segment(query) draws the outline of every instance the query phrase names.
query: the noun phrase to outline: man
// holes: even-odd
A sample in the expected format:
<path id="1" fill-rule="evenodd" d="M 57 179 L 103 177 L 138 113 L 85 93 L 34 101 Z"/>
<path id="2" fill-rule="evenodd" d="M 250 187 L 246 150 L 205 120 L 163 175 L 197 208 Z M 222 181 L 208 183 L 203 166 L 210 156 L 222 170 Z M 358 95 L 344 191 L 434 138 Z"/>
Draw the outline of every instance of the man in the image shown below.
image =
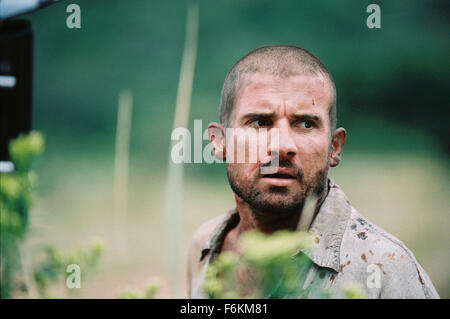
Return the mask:
<path id="1" fill-rule="evenodd" d="M 211 123 L 208 128 L 209 138 L 215 156 L 221 160 L 227 160 L 227 173 L 230 185 L 235 195 L 236 206 L 228 212 L 201 225 L 194 235 L 189 254 L 188 270 L 189 296 L 195 298 L 207 297 L 201 287 L 207 266 L 222 252 L 229 251 L 239 254 L 239 238 L 247 230 L 254 229 L 267 234 L 283 229 L 292 231 L 309 230 L 314 236 L 313 246 L 304 252 L 313 262 L 301 284 L 302 297 L 318 298 L 324 290 L 331 291 L 334 298 L 343 297 L 343 286 L 349 282 L 360 283 L 369 298 L 440 298 L 429 278 L 408 248 L 396 238 L 380 229 L 362 216 L 351 206 L 344 193 L 335 182 L 328 177 L 328 168 L 339 165 L 341 152 L 346 139 L 346 129 L 336 127 L 336 91 L 333 79 L 323 64 L 306 50 L 292 46 L 269 46 L 254 50 L 238 61 L 229 72 L 223 85 L 220 109 L 220 123 Z M 226 131 L 228 129 L 267 129 L 269 138 L 277 137 L 277 143 L 270 143 L 266 152 L 258 155 L 256 163 L 248 161 L 238 162 L 231 160 L 235 158 L 235 147 L 230 148 L 230 139 Z M 250 141 L 238 142 L 232 145 L 248 150 Z M 261 169 L 277 163 L 274 171 L 267 173 Z"/>

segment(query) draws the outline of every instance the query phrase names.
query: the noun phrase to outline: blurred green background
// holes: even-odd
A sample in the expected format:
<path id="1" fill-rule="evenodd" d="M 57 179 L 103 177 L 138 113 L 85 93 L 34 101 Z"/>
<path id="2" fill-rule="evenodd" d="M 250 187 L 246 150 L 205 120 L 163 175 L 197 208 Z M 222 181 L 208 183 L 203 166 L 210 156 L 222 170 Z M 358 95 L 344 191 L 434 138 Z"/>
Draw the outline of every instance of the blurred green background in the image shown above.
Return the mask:
<path id="1" fill-rule="evenodd" d="M 33 127 L 46 135 L 46 152 L 38 164 L 39 184 L 36 201 L 31 214 L 31 227 L 26 246 L 31 255 L 47 242 L 62 248 L 73 247 L 94 236 L 104 238 L 106 249 L 97 274 L 84 282 L 77 297 L 115 298 L 119 291 L 128 286 L 142 288 L 149 277 L 159 277 L 162 281 L 161 297 L 169 297 L 164 208 L 167 163 L 184 39 L 187 1 L 86 0 L 75 2 L 81 6 L 81 29 L 68 29 L 66 8 L 71 2 L 64 1 L 26 16 L 32 22 L 35 34 Z M 373 1 L 281 1 L 234 0 L 230 1 L 200 1 L 199 41 L 189 124 L 192 129 L 194 119 L 202 119 L 205 127 L 211 121 L 217 121 L 220 92 L 225 75 L 237 59 L 256 47 L 274 44 L 289 44 L 301 46 L 316 55 L 327 67 L 335 79 L 338 97 L 338 124 L 349 131 L 342 164 L 331 170 L 331 175 L 344 190 L 354 206 L 369 219 L 402 240 L 413 252 L 430 277 L 442 297 L 450 298 L 449 201 L 449 170 L 450 138 L 449 134 L 450 48 L 450 6 L 448 1 L 376 1 L 381 7 L 381 29 L 368 29 L 366 7 Z M 187 247 L 194 230 L 203 222 L 228 210 L 233 204 L 233 197 L 226 178 L 224 165 L 186 164 L 185 169 L 180 260 L 182 273 L 180 285 L 185 292 Z M 114 152 L 118 94 L 128 88 L 134 95 L 131 138 L 128 212 L 122 224 L 120 246 L 115 237 L 113 223 L 113 194 Z"/>

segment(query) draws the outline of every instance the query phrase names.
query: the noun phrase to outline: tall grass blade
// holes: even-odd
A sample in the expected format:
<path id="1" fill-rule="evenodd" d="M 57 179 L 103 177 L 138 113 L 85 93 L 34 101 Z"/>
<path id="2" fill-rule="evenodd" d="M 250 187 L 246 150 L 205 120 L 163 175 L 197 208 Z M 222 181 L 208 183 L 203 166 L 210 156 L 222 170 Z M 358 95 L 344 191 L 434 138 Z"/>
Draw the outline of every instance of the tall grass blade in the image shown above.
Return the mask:
<path id="1" fill-rule="evenodd" d="M 169 152 L 165 207 L 168 247 L 167 257 L 169 274 L 169 286 L 171 297 L 180 297 L 179 264 L 180 266 L 179 252 L 181 225 L 181 213 L 183 174 L 183 163 L 179 164 L 175 164 L 172 160 Z M 197 1 L 189 3 L 187 8 L 186 31 L 177 95 L 173 128 L 184 127 L 188 127 L 189 114 L 191 99 L 197 49 L 198 34 L 199 6 Z M 175 142 L 171 142 L 171 149 Z"/>
<path id="2" fill-rule="evenodd" d="M 128 90 L 122 90 L 119 96 L 117 123 L 115 147 L 115 158 L 113 190 L 113 201 L 114 223 L 116 244 L 118 248 L 122 253 L 126 251 L 127 235 L 127 218 L 128 192 L 129 156 L 130 134 L 131 129 L 132 109 L 133 98 L 132 93 Z"/>

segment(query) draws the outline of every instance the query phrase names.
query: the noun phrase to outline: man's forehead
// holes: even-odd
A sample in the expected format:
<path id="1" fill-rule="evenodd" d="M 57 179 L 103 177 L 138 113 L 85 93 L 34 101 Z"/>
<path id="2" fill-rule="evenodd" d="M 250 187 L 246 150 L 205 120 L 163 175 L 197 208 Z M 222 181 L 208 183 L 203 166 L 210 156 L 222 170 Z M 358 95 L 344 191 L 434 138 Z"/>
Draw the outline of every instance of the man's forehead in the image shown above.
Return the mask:
<path id="1" fill-rule="evenodd" d="M 289 106 L 290 110 L 294 112 L 298 109 L 310 107 L 318 111 L 323 108 L 327 111 L 333 97 L 333 90 L 327 78 L 321 74 L 296 75 L 287 77 L 281 77 L 269 74 L 255 73 L 250 74 L 245 74 L 239 82 L 235 101 L 236 115 L 248 111 L 249 108 L 262 110 L 275 109 L 281 104 Z"/>

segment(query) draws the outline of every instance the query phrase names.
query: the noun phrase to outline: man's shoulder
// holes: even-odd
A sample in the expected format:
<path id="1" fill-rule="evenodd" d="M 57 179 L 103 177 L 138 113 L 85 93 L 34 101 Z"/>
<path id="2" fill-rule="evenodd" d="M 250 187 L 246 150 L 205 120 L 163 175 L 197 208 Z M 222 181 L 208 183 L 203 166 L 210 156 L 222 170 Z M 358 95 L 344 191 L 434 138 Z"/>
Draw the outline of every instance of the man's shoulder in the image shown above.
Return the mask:
<path id="1" fill-rule="evenodd" d="M 346 228 L 346 235 L 345 239 L 350 242 L 351 247 L 370 248 L 373 253 L 377 252 L 387 256 L 387 251 L 391 255 L 396 253 L 398 257 L 400 255 L 412 257 L 412 253 L 401 240 L 381 228 L 369 220 L 352 207 L 349 221 Z M 373 254 L 368 251 L 371 256 Z"/>
<path id="2" fill-rule="evenodd" d="M 401 240 L 384 230 L 367 219 L 352 207 L 350 216 L 343 239 L 341 246 L 341 268 L 346 266 L 347 260 L 353 261 L 355 267 L 359 267 L 363 272 L 367 271 L 369 265 L 376 265 L 382 273 L 384 289 L 382 289 L 386 297 L 397 298 L 403 298 L 402 292 L 409 288 L 411 295 L 407 296 L 413 298 L 423 296 L 427 298 L 438 297 L 438 296 L 428 276 L 420 265 L 411 251 Z M 399 295 L 394 295 L 397 291 Z M 399 289 L 402 287 L 406 289 Z"/>
<path id="3" fill-rule="evenodd" d="M 196 230 L 192 238 L 191 245 L 197 250 L 201 250 L 202 248 L 209 239 L 216 228 L 222 223 L 223 223 L 228 214 L 224 213 L 209 220 L 201 224 Z"/>
<path id="4" fill-rule="evenodd" d="M 192 297 L 197 295 L 195 294 L 199 289 L 200 281 L 201 279 L 198 275 L 202 266 L 204 262 L 201 262 L 202 252 L 203 248 L 219 225 L 220 225 L 224 222 L 228 215 L 229 214 L 222 214 L 205 222 L 198 227 L 193 236 L 190 245 L 188 255 L 188 295 Z"/>

